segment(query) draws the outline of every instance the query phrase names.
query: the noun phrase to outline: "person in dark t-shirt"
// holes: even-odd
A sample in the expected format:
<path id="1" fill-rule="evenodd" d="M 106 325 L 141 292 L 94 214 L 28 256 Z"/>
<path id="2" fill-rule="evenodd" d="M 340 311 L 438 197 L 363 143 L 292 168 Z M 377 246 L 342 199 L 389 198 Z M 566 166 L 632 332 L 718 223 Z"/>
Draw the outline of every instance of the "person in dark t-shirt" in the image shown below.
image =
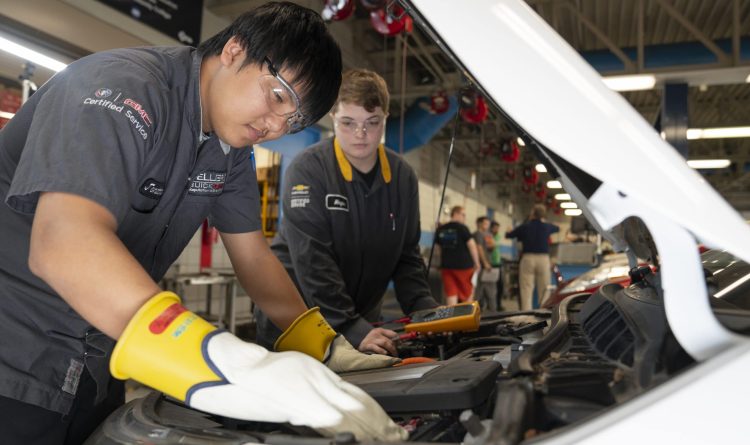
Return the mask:
<path id="1" fill-rule="evenodd" d="M 445 298 L 448 305 L 455 304 L 459 301 L 464 302 L 473 300 L 472 274 L 480 269 L 480 265 L 476 243 L 465 223 L 466 216 L 465 209 L 460 206 L 454 206 L 451 211 L 451 221 L 438 228 L 435 234 L 436 240 L 436 246 L 439 250 L 441 261 L 441 273 Z"/>

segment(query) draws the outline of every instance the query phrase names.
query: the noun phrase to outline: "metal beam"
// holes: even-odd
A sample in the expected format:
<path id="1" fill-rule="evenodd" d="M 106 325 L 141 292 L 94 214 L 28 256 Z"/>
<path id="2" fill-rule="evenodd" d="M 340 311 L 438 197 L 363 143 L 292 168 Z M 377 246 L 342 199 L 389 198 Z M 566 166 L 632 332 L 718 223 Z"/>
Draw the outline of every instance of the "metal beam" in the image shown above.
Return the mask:
<path id="1" fill-rule="evenodd" d="M 671 16 L 676 20 L 684 27 L 696 36 L 697 39 L 712 52 L 716 55 L 719 63 L 730 64 L 730 57 L 700 30 L 672 5 L 663 0 L 653 0 L 657 3 Z"/>
<path id="2" fill-rule="evenodd" d="M 637 71 L 640 72 L 644 70 L 645 66 L 645 52 L 644 35 L 645 31 L 644 16 L 644 0 L 638 0 L 637 13 Z"/>
<path id="3" fill-rule="evenodd" d="M 635 71 L 636 67 L 633 61 L 600 29 L 591 21 L 586 17 L 573 5 L 568 0 L 561 4 L 574 13 L 578 19 L 579 23 L 583 24 L 587 28 L 606 45 L 609 50 L 622 61 L 625 66 L 626 71 Z"/>
<path id="4" fill-rule="evenodd" d="M 427 51 L 427 44 L 423 42 L 420 36 L 416 33 L 411 33 L 410 36 L 413 41 L 416 42 L 419 51 L 417 52 L 423 57 L 427 64 L 426 68 L 432 67 L 431 73 L 439 79 L 441 83 L 446 83 L 446 75 L 440 66 L 436 61 L 430 52 Z"/>
<path id="5" fill-rule="evenodd" d="M 733 0 L 732 11 L 732 54 L 733 62 L 735 65 L 739 64 L 740 60 L 740 4 L 739 0 Z"/>

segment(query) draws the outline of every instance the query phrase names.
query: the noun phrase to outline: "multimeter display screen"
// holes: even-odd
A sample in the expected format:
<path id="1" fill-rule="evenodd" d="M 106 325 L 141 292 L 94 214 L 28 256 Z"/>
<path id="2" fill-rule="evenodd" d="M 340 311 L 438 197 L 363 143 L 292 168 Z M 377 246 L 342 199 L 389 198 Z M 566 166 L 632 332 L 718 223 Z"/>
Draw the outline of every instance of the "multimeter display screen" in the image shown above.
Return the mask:
<path id="1" fill-rule="evenodd" d="M 474 311 L 474 307 L 471 305 L 461 305 L 459 306 L 441 307 L 431 310 L 418 313 L 412 315 L 412 323 L 436 321 L 454 317 L 457 317 L 471 315 Z"/>

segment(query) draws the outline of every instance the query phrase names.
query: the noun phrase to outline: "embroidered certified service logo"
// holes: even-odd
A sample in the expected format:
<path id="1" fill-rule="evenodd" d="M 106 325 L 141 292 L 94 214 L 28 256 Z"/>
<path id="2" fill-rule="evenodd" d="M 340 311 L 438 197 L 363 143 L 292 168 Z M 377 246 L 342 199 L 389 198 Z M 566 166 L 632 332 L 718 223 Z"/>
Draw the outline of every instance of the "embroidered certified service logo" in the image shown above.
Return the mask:
<path id="1" fill-rule="evenodd" d="M 334 194 L 327 194 L 326 197 L 326 207 L 330 210 L 349 211 L 348 198 L 342 195 Z"/>
<path id="2" fill-rule="evenodd" d="M 119 100 L 123 93 L 119 91 L 115 98 L 109 99 L 105 99 L 113 94 L 113 90 L 106 88 L 100 88 L 94 92 L 95 98 L 87 97 L 83 100 L 83 105 L 91 105 L 124 115 L 130 123 L 132 127 L 144 141 L 148 139 L 150 133 L 146 130 L 153 124 L 151 117 L 141 104 L 130 98 L 126 98 L 121 103 Z M 125 109 L 126 106 L 130 108 Z"/>

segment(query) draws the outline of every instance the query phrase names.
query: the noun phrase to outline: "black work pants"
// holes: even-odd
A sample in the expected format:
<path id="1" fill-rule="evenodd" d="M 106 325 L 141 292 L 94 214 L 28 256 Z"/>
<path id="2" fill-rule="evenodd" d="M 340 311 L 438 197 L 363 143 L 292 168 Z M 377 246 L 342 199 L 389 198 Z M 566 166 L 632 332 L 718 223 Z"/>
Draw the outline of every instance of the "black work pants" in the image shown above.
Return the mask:
<path id="1" fill-rule="evenodd" d="M 82 375 L 73 405 L 69 413 L 65 415 L 13 399 L 0 396 L 0 443 L 7 445 L 81 445 L 103 420 L 124 402 L 124 387 L 123 382 L 110 378 L 107 397 L 102 403 L 95 405 L 96 385 L 87 370 Z"/>

